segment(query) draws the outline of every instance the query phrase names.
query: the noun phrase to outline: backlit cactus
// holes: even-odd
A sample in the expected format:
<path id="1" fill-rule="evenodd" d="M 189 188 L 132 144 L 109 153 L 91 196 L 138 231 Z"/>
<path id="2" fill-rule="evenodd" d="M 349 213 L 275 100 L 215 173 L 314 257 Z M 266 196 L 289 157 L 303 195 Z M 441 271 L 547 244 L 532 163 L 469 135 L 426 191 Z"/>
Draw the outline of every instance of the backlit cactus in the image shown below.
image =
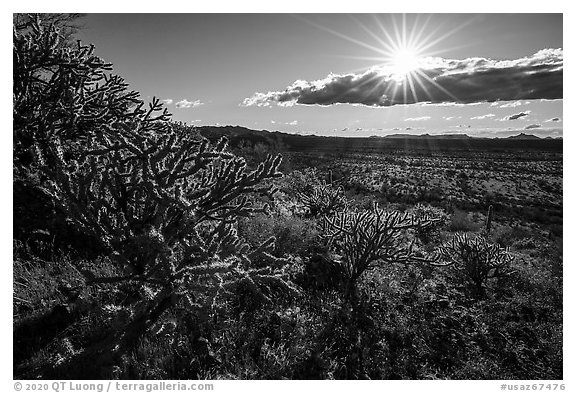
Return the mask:
<path id="1" fill-rule="evenodd" d="M 342 187 L 336 187 L 323 181 L 322 184 L 313 187 L 312 191 L 308 193 L 299 193 L 300 200 L 301 200 L 307 210 L 307 214 L 312 217 L 327 215 L 346 209 L 348 203 L 345 196 Z"/>
<path id="2" fill-rule="evenodd" d="M 270 252 L 274 245 L 273 237 L 252 251 L 236 230 L 236 219 L 266 209 L 253 203 L 250 195 L 261 194 L 272 196 L 274 190 L 263 182 L 282 175 L 278 170 L 282 156 L 268 156 L 253 172 L 247 169 L 245 161 L 229 152 L 225 138 L 213 145 L 199 137 L 191 128 L 169 122 L 169 114 L 155 98 L 146 110 L 137 93 L 127 91 L 122 79 L 106 72 L 112 68 L 93 54 L 93 47 L 62 48 L 57 46 L 58 32 L 55 27 L 45 28 L 36 21 L 29 30 L 14 33 L 14 116 L 15 166 L 24 172 L 33 168 L 42 178 L 41 189 L 65 215 L 75 229 L 90 236 L 107 256 L 116 262 L 122 274 L 111 277 L 86 276 L 89 284 L 108 284 L 131 281 L 148 294 L 133 307 L 137 311 L 114 339 L 113 347 L 120 352 L 133 346 L 139 337 L 150 328 L 165 310 L 177 304 L 193 307 L 207 307 L 239 285 L 247 286 L 260 296 L 266 297 L 266 288 L 273 287 L 288 291 L 296 291 L 286 280 L 283 267 L 288 261 L 273 257 Z M 250 260 L 257 255 L 265 255 L 271 263 L 263 267 L 253 267 Z"/>
<path id="3" fill-rule="evenodd" d="M 414 250 L 412 243 L 408 243 L 403 236 L 407 230 L 421 228 L 432 224 L 435 220 L 427 217 L 416 218 L 410 214 L 397 211 L 386 211 L 375 205 L 371 210 L 360 212 L 340 212 L 333 215 L 324 217 L 324 233 L 329 239 L 332 248 L 342 266 L 349 284 L 348 292 L 353 293 L 355 289 L 355 284 L 365 271 L 376 267 L 381 264 L 394 263 L 404 263 L 426 261 L 425 257 Z"/>
<path id="4" fill-rule="evenodd" d="M 483 297 L 486 292 L 486 285 L 490 279 L 509 275 L 512 271 L 509 264 L 514 260 L 508 249 L 505 249 L 496 244 L 491 243 L 483 236 L 479 236 L 471 237 L 466 234 L 456 234 L 451 240 L 440 248 L 439 253 L 443 260 L 435 264 L 443 266 L 454 265 L 468 283 L 473 295 L 477 297 Z"/>

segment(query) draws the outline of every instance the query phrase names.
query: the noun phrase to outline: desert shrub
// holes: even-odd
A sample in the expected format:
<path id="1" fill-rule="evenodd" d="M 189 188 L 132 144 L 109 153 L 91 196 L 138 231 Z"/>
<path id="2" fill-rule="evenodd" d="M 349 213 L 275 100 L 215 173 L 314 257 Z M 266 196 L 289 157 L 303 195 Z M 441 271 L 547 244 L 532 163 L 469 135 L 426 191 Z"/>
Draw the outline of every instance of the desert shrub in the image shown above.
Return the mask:
<path id="1" fill-rule="evenodd" d="M 38 189 L 44 182 L 44 177 L 39 173 L 34 151 L 37 146 L 45 147 L 51 137 L 57 136 L 67 143 L 77 141 L 92 130 L 121 120 L 117 113 L 126 113 L 135 102 L 135 96 L 130 92 L 118 93 L 118 89 L 126 89 L 122 78 L 107 74 L 111 66 L 93 54 L 93 48 L 76 44 L 72 47 L 60 31 L 69 28 L 65 16 L 35 14 L 30 15 L 16 14 L 14 19 L 13 50 L 14 54 L 13 91 L 13 128 L 14 208 L 17 218 L 14 225 L 16 238 L 27 241 L 29 237 L 36 240 L 35 231 L 47 232 L 55 243 L 60 244 L 61 239 L 73 240 L 70 229 L 54 209 L 50 199 Z M 88 238 L 77 235 L 77 244 L 91 244 Z"/>
<path id="2" fill-rule="evenodd" d="M 35 20 L 39 19 L 41 24 L 47 27 L 51 25 L 57 26 L 59 31 L 60 37 L 58 45 L 63 47 L 76 45 L 75 35 L 82 26 L 82 19 L 86 14 L 72 13 L 15 13 L 13 16 L 13 25 L 16 30 L 21 31 L 31 28 L 34 24 Z"/>
<path id="3" fill-rule="evenodd" d="M 375 205 L 371 210 L 362 212 L 340 212 L 330 216 L 324 216 L 323 223 L 324 235 L 329 239 L 329 243 L 333 250 L 335 260 L 342 265 L 347 281 L 346 292 L 353 297 L 356 291 L 356 283 L 366 270 L 374 268 L 381 264 L 398 263 L 405 263 L 425 260 L 412 247 L 403 236 L 407 230 L 426 226 L 431 224 L 434 220 L 426 218 L 416 218 L 406 213 L 401 213 L 397 211 L 386 211 Z"/>
<path id="4" fill-rule="evenodd" d="M 347 282 L 346 275 L 342 265 L 337 261 L 333 257 L 327 250 L 323 249 L 312 251 L 309 256 L 300 260 L 295 266 L 295 270 L 293 273 L 293 281 L 305 290 L 322 292 L 334 290 L 339 291 L 346 287 Z M 317 296 L 323 296 L 321 293 Z"/>
<path id="5" fill-rule="evenodd" d="M 272 254 L 279 257 L 290 254 L 305 257 L 318 246 L 318 241 L 319 233 L 316 222 L 314 219 L 300 217 L 296 215 L 283 215 L 282 214 L 257 214 L 252 217 L 246 218 L 242 218 L 239 222 L 239 232 L 246 240 L 252 244 L 259 244 L 271 237 L 276 238 L 276 245 Z"/>
<path id="6" fill-rule="evenodd" d="M 341 187 L 337 187 L 322 181 L 321 185 L 316 186 L 308 193 L 300 193 L 299 196 L 302 203 L 306 208 L 308 217 L 316 217 L 333 214 L 346 209 L 348 202 L 344 194 L 344 189 Z"/>
<path id="7" fill-rule="evenodd" d="M 506 227 L 496 228 L 492 231 L 491 236 L 494 240 L 497 243 L 503 247 L 514 247 L 518 249 L 527 249 L 536 248 L 535 244 L 536 240 L 528 228 L 524 227 L 515 226 L 513 227 Z"/>
<path id="8" fill-rule="evenodd" d="M 454 265 L 460 277 L 467 283 L 472 295 L 477 298 L 485 297 L 486 291 L 486 285 L 490 279 L 507 276 L 511 274 L 510 264 L 514 258 L 507 250 L 500 247 L 499 245 L 491 243 L 483 236 L 479 235 L 470 238 L 467 234 L 456 234 L 451 241 L 443 245 L 439 251 L 445 262 L 440 264 L 445 265 Z"/>
<path id="9" fill-rule="evenodd" d="M 442 228 L 445 226 L 448 221 L 448 215 L 441 209 L 430 205 L 418 204 L 409 211 L 415 218 L 424 220 L 431 219 L 431 221 L 429 225 L 417 227 L 416 232 L 417 237 L 424 243 L 429 243 L 434 240 L 438 239 Z"/>
<path id="10" fill-rule="evenodd" d="M 69 297 L 83 285 L 84 279 L 77 269 L 73 265 L 69 257 L 61 254 L 49 260 L 45 260 L 38 257 L 36 252 L 20 241 L 14 241 L 13 269 L 14 301 L 13 307 L 15 316 L 24 313 L 28 314 L 43 310 L 57 304 L 66 303 Z"/>
<path id="11" fill-rule="evenodd" d="M 120 78 L 108 73 L 111 67 L 93 54 L 93 47 L 61 48 L 57 46 L 59 35 L 54 25 L 46 28 L 36 20 L 28 31 L 14 33 L 14 111 L 15 165 L 18 175 L 34 169 L 42 179 L 39 187 L 77 231 L 88 234 L 118 268 L 120 274 L 102 277 L 87 273 L 86 282 L 90 285 L 130 283 L 142 295 L 131 304 L 126 321 L 111 332 L 104 343 L 99 343 L 79 355 L 86 359 L 108 348 L 115 359 L 133 347 L 166 311 L 182 303 L 190 310 L 211 304 L 240 284 L 259 294 L 260 288 L 277 286 L 288 291 L 295 291 L 285 279 L 281 268 L 287 261 L 269 255 L 275 239 L 268 239 L 253 249 L 236 233 L 237 219 L 264 210 L 250 200 L 252 194 L 272 194 L 272 187 L 261 185 L 265 180 L 279 177 L 280 156 L 269 157 L 253 171 L 248 171 L 244 160 L 229 153 L 225 138 L 212 145 L 188 129 L 170 124 L 168 113 L 155 98 L 146 110 L 136 93 L 126 91 L 126 85 Z M 251 259 L 262 254 L 270 259 L 270 264 L 256 268 L 251 265 Z"/>
<path id="12" fill-rule="evenodd" d="M 305 168 L 301 170 L 295 170 L 288 173 L 281 179 L 278 182 L 278 187 L 280 191 L 295 199 L 301 193 L 307 194 L 312 192 L 314 188 L 321 185 L 322 183 L 316 168 Z"/>
<path id="13" fill-rule="evenodd" d="M 478 231 L 481 227 L 481 225 L 471 220 L 468 213 L 460 210 L 456 210 L 450 218 L 448 225 L 448 229 L 452 232 L 473 232 Z"/>

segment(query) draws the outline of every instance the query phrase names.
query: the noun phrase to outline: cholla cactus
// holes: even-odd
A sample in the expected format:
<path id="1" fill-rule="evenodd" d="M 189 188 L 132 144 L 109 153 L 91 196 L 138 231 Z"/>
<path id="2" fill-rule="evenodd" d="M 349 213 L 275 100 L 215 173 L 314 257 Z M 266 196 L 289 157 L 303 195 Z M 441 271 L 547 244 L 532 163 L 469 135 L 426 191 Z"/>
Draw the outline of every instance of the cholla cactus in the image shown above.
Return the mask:
<path id="1" fill-rule="evenodd" d="M 98 130 L 102 127 L 107 128 L 132 121 L 146 112 L 137 92 L 127 91 L 127 85 L 121 77 L 110 73 L 112 66 L 94 54 L 94 47 L 83 45 L 78 41 L 77 45 L 60 45 L 62 38 L 56 25 L 43 23 L 40 14 L 29 16 L 29 22 L 23 27 L 15 24 L 13 34 L 13 51 L 14 55 L 13 86 L 14 163 L 17 171 L 32 164 L 33 144 L 40 144 L 43 149 L 50 138 L 57 137 L 66 141 L 77 141 Z M 169 115 L 164 111 L 163 116 Z"/>
<path id="2" fill-rule="evenodd" d="M 348 283 L 347 293 L 353 296 L 355 291 L 355 283 L 366 270 L 374 268 L 383 263 L 404 263 L 425 261 L 426 259 L 414 251 L 412 243 L 408 244 L 403 236 L 407 230 L 424 227 L 432 224 L 434 220 L 425 217 L 419 218 L 397 211 L 386 211 L 380 208 L 375 204 L 371 210 L 362 212 L 341 212 L 334 215 L 324 217 L 324 234 L 330 239 L 330 243 L 343 267 Z"/>
<path id="3" fill-rule="evenodd" d="M 266 286 L 277 285 L 291 291 L 281 268 L 284 261 L 273 258 L 270 253 L 274 240 L 270 239 L 254 252 L 238 235 L 235 228 L 237 217 L 247 216 L 266 208 L 253 205 L 248 195 L 255 193 L 272 194 L 274 190 L 261 184 L 264 180 L 281 176 L 277 170 L 281 157 L 270 157 L 254 171 L 247 172 L 245 162 L 227 151 L 225 138 L 214 146 L 192 134 L 177 131 L 152 133 L 153 128 L 146 130 L 137 126 L 95 136 L 87 141 L 79 158 L 66 159 L 66 153 L 58 138 L 51 138 L 48 149 L 36 149 L 39 163 L 54 161 L 54 165 L 42 167 L 48 179 L 43 189 L 64 212 L 77 229 L 93 236 L 125 271 L 125 275 L 117 277 L 91 278 L 92 283 L 134 281 L 150 288 L 152 294 L 141 316 L 134 319 L 149 325 L 162 309 L 180 300 L 200 306 L 227 292 L 232 287 L 241 283 L 247 284 L 257 292 L 260 285 Z M 273 263 L 262 269 L 252 269 L 250 260 L 257 254 L 266 254 Z M 156 110 L 155 101 L 149 111 Z M 200 298 L 204 301 L 189 301 Z M 161 301 L 171 299 L 169 303 Z"/>
<path id="4" fill-rule="evenodd" d="M 226 138 L 213 145 L 192 130 L 169 122 L 169 115 L 156 98 L 145 110 L 137 94 L 128 91 L 119 78 L 103 73 L 108 67 L 91 53 L 93 49 L 79 45 L 77 50 L 57 47 L 58 34 L 54 28 L 46 30 L 37 24 L 25 33 L 15 33 L 15 139 L 27 142 L 20 151 L 30 153 L 35 166 L 44 180 L 41 189 L 66 216 L 75 229 L 91 236 L 104 252 L 118 264 L 123 273 L 113 277 L 86 276 L 89 284 L 110 284 L 129 281 L 135 283 L 143 298 L 135 307 L 130 320 L 113 338 L 112 346 L 118 353 L 128 349 L 149 329 L 166 309 L 178 304 L 191 308 L 210 306 L 236 286 L 244 284 L 265 298 L 267 288 L 273 287 L 296 292 L 287 280 L 283 268 L 288 261 L 272 257 L 273 237 L 253 251 L 236 232 L 237 218 L 265 210 L 265 206 L 255 206 L 251 199 L 252 194 L 273 195 L 274 189 L 264 184 L 267 179 L 280 177 L 281 156 L 269 156 L 254 171 L 248 171 L 245 161 L 229 152 Z M 266 255 L 270 261 L 268 267 L 256 268 L 250 264 L 255 255 Z M 34 67 L 44 70 L 39 79 L 30 74 Z"/>
<path id="5" fill-rule="evenodd" d="M 299 197 L 306 208 L 309 216 L 313 217 L 327 215 L 340 211 L 345 210 L 348 204 L 342 187 L 336 187 L 323 181 L 320 185 L 314 187 L 310 193 L 299 193 Z"/>
<path id="6" fill-rule="evenodd" d="M 514 259 L 507 249 L 501 248 L 499 245 L 490 243 L 485 237 L 481 236 L 470 237 L 466 234 L 456 234 L 451 241 L 440 248 L 440 254 L 443 260 L 434 264 L 444 266 L 452 265 L 456 266 L 470 286 L 475 297 L 483 297 L 485 294 L 486 285 L 489 279 L 510 275 L 512 271 L 510 268 L 510 264 Z"/>
<path id="7" fill-rule="evenodd" d="M 418 237 L 422 242 L 427 243 L 436 238 L 439 237 L 441 227 L 445 225 L 448 221 L 448 215 L 441 209 L 433 206 L 421 204 L 419 203 L 412 208 L 410 212 L 415 218 L 424 220 L 431 219 L 431 224 L 422 227 L 416 228 L 416 233 Z"/>

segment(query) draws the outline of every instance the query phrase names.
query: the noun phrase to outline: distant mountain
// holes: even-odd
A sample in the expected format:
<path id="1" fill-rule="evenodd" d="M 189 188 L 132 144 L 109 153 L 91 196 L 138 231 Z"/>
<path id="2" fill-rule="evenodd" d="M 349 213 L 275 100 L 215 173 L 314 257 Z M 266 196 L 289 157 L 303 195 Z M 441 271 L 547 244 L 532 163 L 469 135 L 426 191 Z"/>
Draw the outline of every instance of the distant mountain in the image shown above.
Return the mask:
<path id="1" fill-rule="evenodd" d="M 473 137 L 466 134 L 423 134 L 419 135 L 404 133 L 400 133 L 380 136 L 376 135 L 372 135 L 368 137 L 351 137 L 329 136 L 301 135 L 286 133 L 278 131 L 258 130 L 253 130 L 245 127 L 228 125 L 226 126 L 202 126 L 196 127 L 202 135 L 210 139 L 216 139 L 223 136 L 226 136 L 235 140 L 242 139 L 249 139 L 255 142 L 267 142 L 280 139 L 290 140 L 294 138 L 312 138 L 316 137 L 330 139 L 334 138 L 339 139 L 395 139 L 440 140 L 483 140 L 481 139 L 510 140 L 561 140 L 563 137 L 549 137 L 543 138 L 530 134 L 521 133 L 507 137 L 501 138 L 491 138 Z"/>
<path id="2" fill-rule="evenodd" d="M 473 139 L 469 135 L 463 134 L 438 134 L 434 135 L 426 134 L 417 135 L 411 134 L 393 134 L 389 135 L 383 136 L 383 138 L 398 139 Z"/>
<path id="3" fill-rule="evenodd" d="M 526 140 L 538 140 L 543 139 L 539 137 L 534 135 L 522 133 L 520 133 L 520 134 L 507 137 L 506 139 Z"/>
<path id="4" fill-rule="evenodd" d="M 562 151 L 562 138 L 547 139 L 521 133 L 507 138 L 488 138 L 474 137 L 464 134 L 458 134 L 430 135 L 396 134 L 384 136 L 358 137 L 303 135 L 293 134 L 276 131 L 258 130 L 253 130 L 238 126 L 202 126 L 196 128 L 203 136 L 214 142 L 223 136 L 227 137 L 232 148 L 252 148 L 259 145 L 269 146 L 272 152 L 293 151 L 324 151 L 333 153 L 339 151 L 376 152 L 412 149 L 430 152 L 431 148 L 437 151 L 472 150 L 487 151 L 494 149 L 533 149 L 551 151 Z"/>

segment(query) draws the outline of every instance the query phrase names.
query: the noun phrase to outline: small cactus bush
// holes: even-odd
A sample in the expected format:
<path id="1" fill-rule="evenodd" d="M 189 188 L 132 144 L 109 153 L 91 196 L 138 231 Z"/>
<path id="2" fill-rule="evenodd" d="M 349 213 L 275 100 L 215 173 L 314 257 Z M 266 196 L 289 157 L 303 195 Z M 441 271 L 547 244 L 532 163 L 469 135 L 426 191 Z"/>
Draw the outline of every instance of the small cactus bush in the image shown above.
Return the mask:
<path id="1" fill-rule="evenodd" d="M 405 235 L 408 230 L 425 227 L 432 224 L 434 220 L 426 217 L 416 218 L 410 214 L 397 211 L 387 211 L 380 208 L 375 204 L 371 210 L 359 212 L 350 211 L 337 213 L 332 216 L 325 216 L 323 221 L 324 235 L 328 238 L 336 259 L 342 266 L 348 283 L 347 293 L 354 295 L 356 282 L 366 270 L 372 269 L 382 264 L 418 262 L 426 259 L 413 249 L 413 243 L 408 243 Z"/>
<path id="2" fill-rule="evenodd" d="M 494 278 L 507 276 L 512 273 L 510 265 L 514 258 L 510 253 L 508 249 L 503 248 L 496 244 L 490 243 L 484 236 L 478 235 L 472 237 L 467 234 L 456 234 L 451 240 L 440 248 L 439 253 L 444 262 L 438 263 L 445 266 L 450 265 L 454 265 L 462 278 L 464 279 L 473 296 L 479 298 L 486 296 L 486 287 L 489 280 Z"/>
<path id="3" fill-rule="evenodd" d="M 428 225 L 416 228 L 416 236 L 424 243 L 429 243 L 433 240 L 435 240 L 439 237 L 442 227 L 446 225 L 448 221 L 448 216 L 442 209 L 432 206 L 419 203 L 412 208 L 410 212 L 416 219 L 432 219 L 431 223 Z"/>
<path id="4" fill-rule="evenodd" d="M 323 181 L 321 184 L 316 186 L 308 193 L 300 193 L 299 195 L 301 200 L 307 211 L 307 217 L 318 217 L 335 213 L 346 209 L 348 202 L 344 194 L 344 191 L 342 187 L 336 187 Z"/>

